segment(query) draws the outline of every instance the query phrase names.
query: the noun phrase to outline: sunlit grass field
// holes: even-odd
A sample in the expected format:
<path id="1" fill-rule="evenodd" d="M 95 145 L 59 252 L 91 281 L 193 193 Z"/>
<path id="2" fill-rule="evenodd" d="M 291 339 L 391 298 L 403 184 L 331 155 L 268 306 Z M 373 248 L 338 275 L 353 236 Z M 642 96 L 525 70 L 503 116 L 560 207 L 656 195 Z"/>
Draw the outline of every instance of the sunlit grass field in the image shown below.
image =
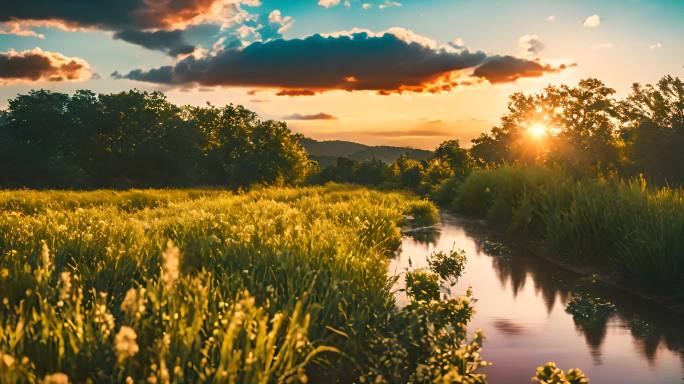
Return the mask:
<path id="1" fill-rule="evenodd" d="M 485 379 L 474 371 L 481 366 L 479 336 L 467 340 L 465 325 L 473 312 L 467 297 L 429 303 L 421 301 L 397 310 L 386 273 L 388 258 L 401 244 L 401 227 L 409 219 L 423 226 L 438 218 L 434 205 L 407 194 L 380 192 L 349 186 L 331 185 L 323 187 L 257 189 L 239 194 L 220 190 L 60 191 L 3 191 L 0 199 L 0 382 L 38 381 L 71 382 L 215 382 L 246 383 L 346 381 L 427 381 L 447 375 L 461 374 L 476 383 Z"/>

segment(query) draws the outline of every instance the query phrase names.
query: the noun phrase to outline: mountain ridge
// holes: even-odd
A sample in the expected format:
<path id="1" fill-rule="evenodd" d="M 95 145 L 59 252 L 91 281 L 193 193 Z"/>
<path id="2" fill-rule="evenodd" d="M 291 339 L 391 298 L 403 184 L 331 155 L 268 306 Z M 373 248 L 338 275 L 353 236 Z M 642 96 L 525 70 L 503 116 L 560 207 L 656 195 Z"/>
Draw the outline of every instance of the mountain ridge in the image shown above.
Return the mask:
<path id="1" fill-rule="evenodd" d="M 407 147 L 389 146 L 388 145 L 372 146 L 344 140 L 338 140 L 320 141 L 305 137 L 300 141 L 308 153 L 310 158 L 318 162 L 320 167 L 323 168 L 335 164 L 338 157 L 346 157 L 353 160 L 360 161 L 375 158 L 387 163 L 393 163 L 401 154 L 407 154 L 411 159 L 420 160 L 426 159 L 432 155 L 432 151 L 425 150 Z"/>

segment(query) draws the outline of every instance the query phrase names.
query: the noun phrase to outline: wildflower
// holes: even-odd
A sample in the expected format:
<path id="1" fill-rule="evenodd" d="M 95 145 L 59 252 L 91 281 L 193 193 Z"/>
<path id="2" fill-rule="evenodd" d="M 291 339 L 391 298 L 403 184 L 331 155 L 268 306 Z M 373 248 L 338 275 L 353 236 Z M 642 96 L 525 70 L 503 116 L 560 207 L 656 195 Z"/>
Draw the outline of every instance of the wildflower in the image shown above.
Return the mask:
<path id="1" fill-rule="evenodd" d="M 53 267 L 49 249 L 46 242 L 43 239 L 41 242 L 41 251 L 40 256 L 41 264 L 40 268 L 35 271 L 36 277 L 39 282 L 49 278 Z"/>
<path id="2" fill-rule="evenodd" d="M 41 240 L 41 256 L 40 256 L 43 268 L 47 270 L 49 270 L 51 266 L 50 251 L 45 240 Z"/>
<path id="3" fill-rule="evenodd" d="M 115 326 L 114 318 L 112 314 L 108 312 L 106 306 L 101 304 L 96 310 L 96 317 L 95 322 L 100 324 L 100 330 L 104 337 L 108 337 L 111 333 Z"/>
<path id="4" fill-rule="evenodd" d="M 174 285 L 180 274 L 179 268 L 180 260 L 180 252 L 179 248 L 175 246 L 173 242 L 170 239 L 167 243 L 167 247 L 163 254 L 163 261 L 162 278 L 167 289 L 171 289 Z"/>
<path id="5" fill-rule="evenodd" d="M 126 326 L 122 326 L 120 330 L 115 337 L 114 344 L 115 350 L 117 357 L 118 362 L 120 363 L 136 354 L 139 350 L 136 340 L 137 339 L 137 335 L 133 328 Z"/>
<path id="6" fill-rule="evenodd" d="M 60 275 L 60 300 L 66 300 L 70 297 L 71 287 L 72 287 L 71 280 L 71 273 L 69 272 L 62 272 Z"/>
<path id="7" fill-rule="evenodd" d="M 15 359 L 11 356 L 7 354 L 2 354 L 4 353 L 0 352 L 0 362 L 6 367 L 11 367 L 14 363 Z"/>
<path id="8" fill-rule="evenodd" d="M 121 310 L 129 315 L 135 313 L 138 308 L 138 297 L 137 290 L 131 287 L 127 292 L 121 305 Z"/>
<path id="9" fill-rule="evenodd" d="M 68 384 L 69 380 L 67 375 L 63 373 L 56 373 L 52 374 L 46 375 L 43 381 L 44 384 Z"/>

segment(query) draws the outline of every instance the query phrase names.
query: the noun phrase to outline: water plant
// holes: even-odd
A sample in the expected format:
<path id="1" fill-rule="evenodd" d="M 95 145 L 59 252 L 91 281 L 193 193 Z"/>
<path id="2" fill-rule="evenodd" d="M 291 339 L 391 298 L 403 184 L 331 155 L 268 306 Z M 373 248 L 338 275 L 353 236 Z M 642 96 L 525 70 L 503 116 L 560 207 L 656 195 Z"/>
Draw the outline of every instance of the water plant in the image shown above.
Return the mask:
<path id="1" fill-rule="evenodd" d="M 438 275 L 443 280 L 452 286 L 455 284 L 463 272 L 467 259 L 465 251 L 458 249 L 453 249 L 448 252 L 438 251 L 432 252 L 427 258 L 427 260 L 430 270 Z"/>

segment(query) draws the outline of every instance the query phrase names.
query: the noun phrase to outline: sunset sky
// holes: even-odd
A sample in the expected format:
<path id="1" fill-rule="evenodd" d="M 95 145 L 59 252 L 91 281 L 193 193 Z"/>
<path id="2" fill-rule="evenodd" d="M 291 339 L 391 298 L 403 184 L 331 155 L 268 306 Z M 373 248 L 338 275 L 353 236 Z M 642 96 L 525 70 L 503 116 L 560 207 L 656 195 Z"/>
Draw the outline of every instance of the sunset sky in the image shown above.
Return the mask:
<path id="1" fill-rule="evenodd" d="M 665 74 L 684 75 L 684 0 L 523 1 L 495 0 L 133 0 L 107 1 L 77 0 L 11 0 L 0 6 L 0 107 L 5 107 L 8 99 L 36 87 L 65 92 L 86 88 L 98 92 L 115 92 L 133 88 L 164 91 L 173 102 L 184 104 L 243 104 L 268 119 L 286 120 L 291 128 L 315 139 L 343 139 L 361 142 L 431 148 L 447 138 L 458 138 L 464 143 L 494 125 L 505 110 L 508 95 L 517 91 L 535 91 L 549 84 L 574 83 L 584 77 L 598 77 L 624 96 L 632 82 L 653 82 Z"/>

